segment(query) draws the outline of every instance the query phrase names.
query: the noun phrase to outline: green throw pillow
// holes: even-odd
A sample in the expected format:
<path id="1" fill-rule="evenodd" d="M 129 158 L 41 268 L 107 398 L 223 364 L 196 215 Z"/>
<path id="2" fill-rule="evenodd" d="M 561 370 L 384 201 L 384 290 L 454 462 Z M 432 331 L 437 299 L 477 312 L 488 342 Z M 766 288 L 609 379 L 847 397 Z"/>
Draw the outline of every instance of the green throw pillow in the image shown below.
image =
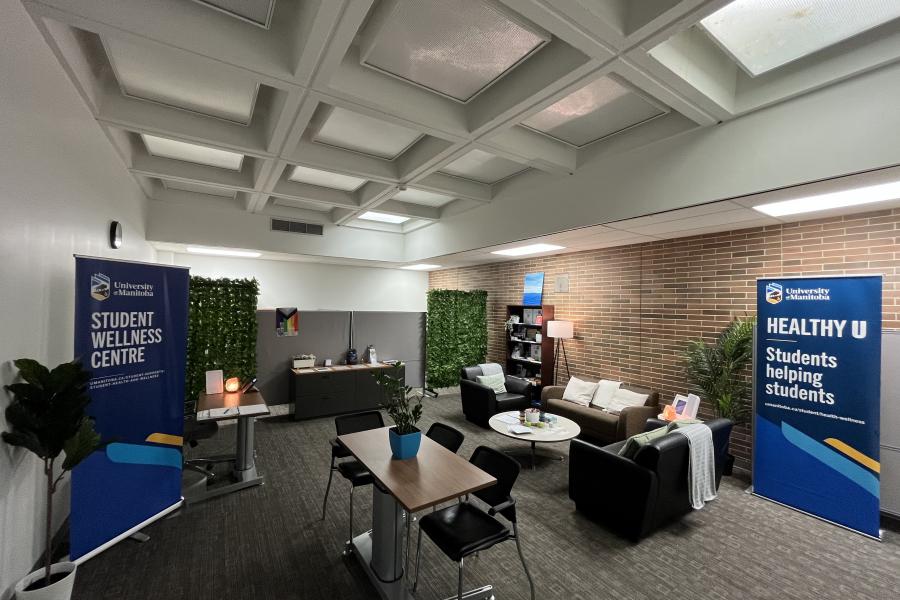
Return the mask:
<path id="1" fill-rule="evenodd" d="M 647 432 L 642 433 L 629 437 L 618 453 L 619 455 L 629 459 L 634 458 L 640 448 L 648 444 L 654 440 L 662 437 L 668 434 L 668 428 L 664 426 Z"/>
<path id="2" fill-rule="evenodd" d="M 477 376 L 476 379 L 477 383 L 484 385 L 493 389 L 497 394 L 506 393 L 507 391 L 505 385 L 505 375 L 497 373 L 499 374 Z"/>

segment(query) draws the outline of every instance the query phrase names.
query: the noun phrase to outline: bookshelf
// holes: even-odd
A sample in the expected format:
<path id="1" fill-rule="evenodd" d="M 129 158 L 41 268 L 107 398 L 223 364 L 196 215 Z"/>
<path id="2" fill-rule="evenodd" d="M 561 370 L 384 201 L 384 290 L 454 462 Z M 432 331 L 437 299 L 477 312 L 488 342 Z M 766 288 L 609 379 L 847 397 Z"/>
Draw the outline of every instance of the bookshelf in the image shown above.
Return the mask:
<path id="1" fill-rule="evenodd" d="M 553 340 L 547 337 L 547 322 L 554 318 L 554 305 L 527 306 L 523 305 L 507 305 L 506 322 L 512 317 L 519 321 L 512 325 L 512 332 L 504 327 L 504 331 L 507 342 L 506 355 L 506 374 L 523 377 L 533 381 L 538 387 L 554 384 L 553 376 L 554 348 Z M 536 334 L 541 334 L 541 342 L 536 341 Z"/>

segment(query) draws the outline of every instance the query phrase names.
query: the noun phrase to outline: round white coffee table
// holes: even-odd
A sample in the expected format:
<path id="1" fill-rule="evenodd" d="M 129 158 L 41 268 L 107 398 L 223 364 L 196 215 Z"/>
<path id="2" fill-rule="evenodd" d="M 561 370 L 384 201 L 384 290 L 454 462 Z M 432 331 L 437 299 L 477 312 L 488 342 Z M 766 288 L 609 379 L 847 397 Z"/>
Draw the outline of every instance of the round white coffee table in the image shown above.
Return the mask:
<path id="1" fill-rule="evenodd" d="M 495 414 L 489 420 L 489 426 L 495 431 L 503 436 L 525 442 L 530 444 L 531 467 L 534 471 L 536 455 L 557 460 L 564 460 L 565 456 L 557 454 L 536 454 L 536 444 L 543 444 L 556 443 L 568 441 L 580 434 L 581 430 L 577 423 L 567 418 L 549 413 L 544 413 L 557 418 L 556 424 L 552 427 L 529 427 L 530 433 L 517 434 L 510 431 L 510 427 L 519 424 L 519 410 Z M 514 418 L 516 423 L 506 422 L 508 417 Z"/>

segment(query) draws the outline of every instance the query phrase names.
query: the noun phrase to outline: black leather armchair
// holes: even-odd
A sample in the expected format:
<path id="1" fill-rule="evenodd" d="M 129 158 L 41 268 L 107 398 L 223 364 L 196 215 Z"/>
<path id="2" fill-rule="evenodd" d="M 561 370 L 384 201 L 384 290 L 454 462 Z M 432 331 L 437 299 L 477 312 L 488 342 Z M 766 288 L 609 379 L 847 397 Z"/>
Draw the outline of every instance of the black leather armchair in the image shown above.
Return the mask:
<path id="1" fill-rule="evenodd" d="M 477 383 L 476 377 L 483 375 L 482 369 L 476 366 L 462 368 L 460 378 L 460 391 L 464 415 L 470 421 L 483 427 L 488 427 L 488 421 L 490 417 L 497 413 L 528 408 L 531 404 L 533 396 L 533 385 L 528 381 L 514 376 L 506 375 L 505 380 L 506 393 L 496 394 L 493 389 L 487 386 Z"/>
<path id="2" fill-rule="evenodd" d="M 576 509 L 625 537 L 638 541 L 664 524 L 680 517 L 692 510 L 688 489 L 689 445 L 686 437 L 673 432 L 655 440 L 639 449 L 633 459 L 619 456 L 618 452 L 625 441 L 601 447 L 573 438 L 570 448 L 569 477 L 569 496 L 575 503 Z M 706 423 L 712 431 L 715 454 L 716 488 L 718 488 L 726 458 L 733 422 L 727 419 L 715 419 Z"/>

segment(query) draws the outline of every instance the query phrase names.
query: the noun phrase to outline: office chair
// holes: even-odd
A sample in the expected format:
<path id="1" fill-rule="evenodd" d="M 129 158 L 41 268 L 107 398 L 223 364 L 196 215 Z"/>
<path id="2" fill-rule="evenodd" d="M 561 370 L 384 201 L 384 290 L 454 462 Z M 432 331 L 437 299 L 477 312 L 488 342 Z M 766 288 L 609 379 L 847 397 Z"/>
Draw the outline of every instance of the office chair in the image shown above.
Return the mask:
<path id="1" fill-rule="evenodd" d="M 353 538 L 353 492 L 355 487 L 372 484 L 372 476 L 364 466 L 358 460 L 350 460 L 336 463 L 336 459 L 349 457 L 353 455 L 336 439 L 330 440 L 331 448 L 331 463 L 329 477 L 323 502 L 322 513 L 322 520 L 326 518 L 327 502 L 334 473 L 337 471 L 351 483 L 350 498 L 350 515 L 348 545 L 348 552 Z M 384 427 L 383 417 L 379 411 L 375 410 L 335 417 L 335 427 L 338 436 Z"/>
<path id="2" fill-rule="evenodd" d="M 535 599 L 534 585 L 522 552 L 517 525 L 515 501 L 509 494 L 521 470 L 518 462 L 497 450 L 483 446 L 478 446 L 470 459 L 471 463 L 496 478 L 498 482 L 493 486 L 474 492 L 474 496 L 486 503 L 491 508 L 486 512 L 467 500 L 421 517 L 416 558 L 416 574 L 412 592 L 416 591 L 420 570 L 422 531 L 426 533 L 446 556 L 458 563 L 458 600 L 463 598 L 464 559 L 504 541 L 515 540 L 519 556 L 530 586 L 531 600 Z M 499 513 L 512 524 L 512 532 L 494 516 Z"/>
<path id="3" fill-rule="evenodd" d="M 464 434 L 452 427 L 441 423 L 437 422 L 432 424 L 425 435 L 437 443 L 454 453 L 458 451 L 464 440 Z"/>

